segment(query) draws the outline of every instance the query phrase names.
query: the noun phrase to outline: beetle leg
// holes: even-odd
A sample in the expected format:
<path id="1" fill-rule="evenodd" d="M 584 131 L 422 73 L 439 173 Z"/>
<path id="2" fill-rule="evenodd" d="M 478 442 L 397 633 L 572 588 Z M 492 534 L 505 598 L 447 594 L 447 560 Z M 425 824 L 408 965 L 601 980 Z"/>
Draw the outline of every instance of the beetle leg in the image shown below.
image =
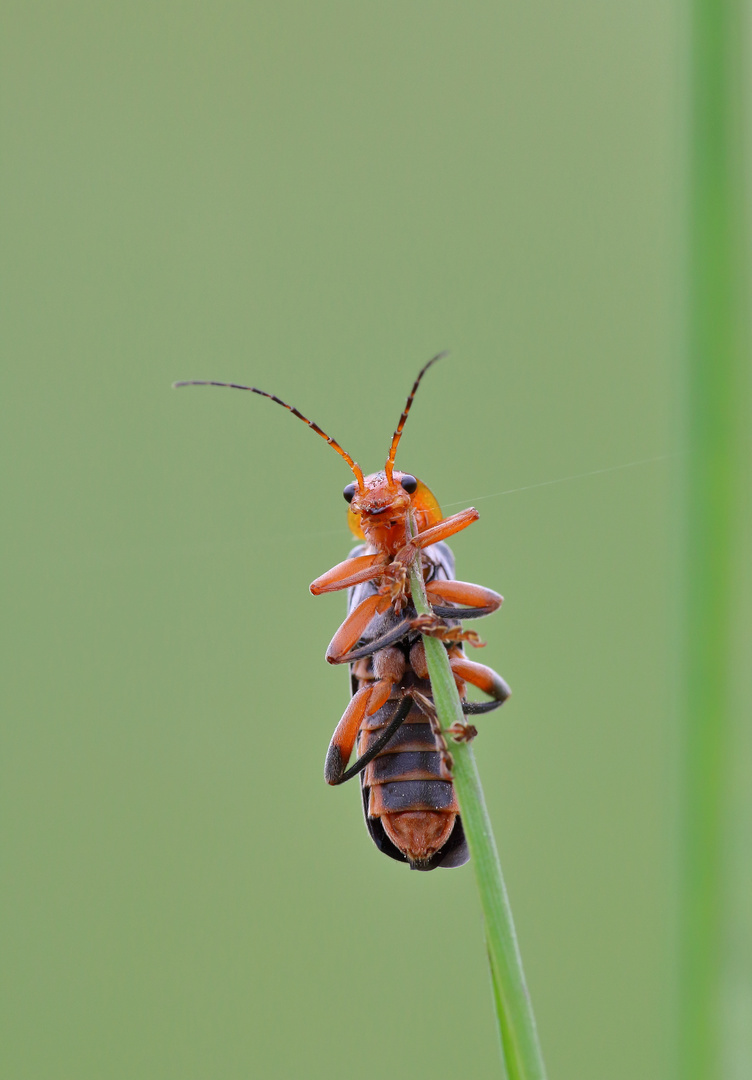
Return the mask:
<path id="1" fill-rule="evenodd" d="M 409 562 L 415 555 L 416 549 L 407 544 L 396 557 L 383 571 L 383 583 L 378 591 L 383 595 L 387 595 L 398 616 L 407 602 L 409 590 L 409 572 L 407 564 L 404 558 L 400 558 L 401 554 L 407 552 Z"/>
<path id="2" fill-rule="evenodd" d="M 461 619 L 474 618 L 489 614 L 498 609 L 503 601 L 503 597 L 494 591 L 482 586 L 454 580 L 434 580 L 426 584 L 426 593 L 435 613 L 440 617 Z M 465 607 L 453 607 L 435 604 L 434 599 L 447 601 L 451 604 L 469 605 Z"/>
<path id="3" fill-rule="evenodd" d="M 325 767 L 325 778 L 329 784 L 335 785 L 344 783 L 360 773 L 387 745 L 408 716 L 413 703 L 411 698 L 408 694 L 398 704 L 391 721 L 369 748 L 350 768 L 342 772 L 337 772 L 337 766 L 341 771 L 342 765 L 342 757 L 338 747 L 336 753 L 332 752 L 333 739 L 327 757 Z"/>
<path id="4" fill-rule="evenodd" d="M 376 613 L 385 611 L 389 605 L 388 599 L 376 594 L 367 597 L 350 613 L 333 636 L 326 653 L 326 658 L 329 663 L 335 664 L 347 659 L 346 654 L 362 636 L 371 620 Z"/>
<path id="5" fill-rule="evenodd" d="M 326 755 L 324 776 L 327 783 L 336 784 L 352 752 L 360 726 L 364 718 L 375 684 L 370 684 L 361 688 L 353 695 L 334 732 Z"/>
<path id="6" fill-rule="evenodd" d="M 395 626 L 392 630 L 362 646 L 327 658 L 331 664 L 348 663 L 371 656 L 380 650 L 401 640 L 413 628 L 412 623 L 416 620 L 404 619 Z"/>
<path id="7" fill-rule="evenodd" d="M 389 556 L 377 553 L 368 555 L 360 556 L 345 560 L 314 580 L 309 587 L 311 593 L 315 595 L 335 591 L 358 584 L 378 576 L 383 570 L 389 560 Z"/>
<path id="8" fill-rule="evenodd" d="M 477 702 L 462 700 L 461 704 L 463 715 L 478 715 L 488 713 L 494 710 L 502 705 L 505 699 L 482 702 Z"/>
<path id="9" fill-rule="evenodd" d="M 437 745 L 439 749 L 441 765 L 442 779 L 451 781 L 454 762 L 452 757 L 448 750 L 447 744 L 438 717 L 434 701 L 415 689 L 411 691 L 416 703 L 428 720 Z M 416 654 L 416 645 L 410 652 L 411 666 L 414 655 L 425 671 L 424 677 L 428 680 L 428 671 L 425 662 L 425 653 Z M 423 649 L 422 641 L 418 648 Z"/>
<path id="10" fill-rule="evenodd" d="M 410 542 L 421 549 L 439 541 L 444 540 L 465 528 L 478 519 L 480 515 L 476 509 L 471 507 L 447 518 L 420 533 Z"/>
<path id="11" fill-rule="evenodd" d="M 342 782 L 343 774 L 352 751 L 361 725 L 365 717 L 373 715 L 387 702 L 395 685 L 405 673 L 405 660 L 400 650 L 391 647 L 380 651 L 374 660 L 374 670 L 377 680 L 359 689 L 349 703 L 334 733 L 327 754 L 324 773 L 326 781 L 331 784 Z"/>
<path id="12" fill-rule="evenodd" d="M 460 649 L 449 650 L 450 665 L 457 680 L 470 682 L 494 698 L 489 702 L 470 702 L 461 700 L 463 715 L 476 715 L 497 709 L 510 696 L 511 692 L 504 679 L 490 668 L 467 659 Z M 429 675 L 423 642 L 418 640 L 411 648 L 409 655 L 409 664 L 419 679 L 428 679 Z M 462 697 L 465 686 L 458 686 Z"/>
<path id="13" fill-rule="evenodd" d="M 331 664 L 348 663 L 368 657 L 401 640 L 412 631 L 430 632 L 437 620 L 431 615 L 422 615 L 416 617 L 405 619 L 400 622 L 390 630 L 362 646 L 329 658 Z"/>
<path id="14" fill-rule="evenodd" d="M 408 568 L 413 561 L 417 551 L 449 537 L 460 531 L 479 518 L 479 512 L 474 508 L 469 508 L 452 516 L 425 530 L 414 537 L 398 551 L 393 560 L 385 569 L 384 576 L 389 585 L 383 586 L 385 592 L 388 591 L 396 612 L 399 613 L 406 602 L 408 592 L 409 572 Z"/>
<path id="15" fill-rule="evenodd" d="M 469 682 L 491 697 L 493 701 L 481 703 L 467 702 L 462 702 L 463 714 L 476 714 L 490 711 L 500 706 L 511 695 L 511 690 L 503 678 L 491 668 L 476 662 L 472 661 L 461 655 L 450 656 L 450 665 L 456 679 Z"/>
<path id="16" fill-rule="evenodd" d="M 420 617 L 421 621 L 419 628 L 423 635 L 433 637 L 447 644 L 457 644 L 461 642 L 467 642 L 475 648 L 480 647 L 485 647 L 485 643 L 480 638 L 477 632 L 470 630 L 463 630 L 460 625 L 449 626 L 445 620 L 435 614 Z"/>
<path id="17" fill-rule="evenodd" d="M 451 735 L 455 742 L 461 742 L 470 743 L 478 734 L 477 728 L 473 725 L 465 722 L 461 722 L 456 721 L 445 730 Z"/>

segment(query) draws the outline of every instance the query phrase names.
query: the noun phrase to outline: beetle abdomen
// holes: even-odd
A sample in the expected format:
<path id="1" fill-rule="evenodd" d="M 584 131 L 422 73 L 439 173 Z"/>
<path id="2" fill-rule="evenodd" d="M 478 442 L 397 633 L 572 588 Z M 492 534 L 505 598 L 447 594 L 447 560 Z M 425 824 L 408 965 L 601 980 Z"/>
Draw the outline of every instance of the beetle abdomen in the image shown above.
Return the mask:
<path id="1" fill-rule="evenodd" d="M 467 861 L 468 855 L 453 786 L 442 760 L 445 751 L 423 713 L 415 705 L 403 725 L 386 748 L 364 770 L 361 780 L 366 820 L 372 838 L 384 853 L 400 861 L 407 861 L 413 869 L 428 870 L 441 866 L 457 866 Z M 366 751 L 388 722 L 393 712 L 393 703 L 389 703 L 366 721 L 358 737 L 358 756 Z"/>

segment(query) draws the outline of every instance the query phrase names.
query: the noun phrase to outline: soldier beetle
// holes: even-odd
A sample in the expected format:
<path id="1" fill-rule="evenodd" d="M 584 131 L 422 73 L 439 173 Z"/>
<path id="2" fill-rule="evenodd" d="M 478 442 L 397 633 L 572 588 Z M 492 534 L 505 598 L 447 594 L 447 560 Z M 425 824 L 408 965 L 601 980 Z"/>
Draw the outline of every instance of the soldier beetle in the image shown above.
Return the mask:
<path id="1" fill-rule="evenodd" d="M 418 387 L 426 371 L 447 353 L 439 353 L 418 374 L 401 415 L 382 471 L 365 476 L 357 462 L 315 423 L 275 395 L 251 386 L 204 380 L 179 381 L 175 386 L 217 386 L 249 391 L 276 402 L 314 430 L 346 461 L 356 479 L 344 487 L 350 529 L 361 542 L 346 558 L 309 585 L 313 595 L 348 589 L 348 613 L 325 652 L 329 664 L 350 664 L 351 699 L 332 736 L 324 767 L 325 782 L 336 786 L 360 774 L 366 824 L 378 849 L 417 870 L 460 866 L 469 856 L 451 776 L 451 757 L 435 714 L 421 634 L 430 634 L 444 641 L 466 715 L 476 715 L 500 707 L 511 692 L 497 672 L 464 656 L 463 643 L 480 644 L 476 633 L 462 630 L 459 620 L 488 615 L 500 606 L 503 598 L 491 589 L 454 579 L 454 556 L 445 541 L 478 519 L 479 513 L 472 507 L 444 519 L 436 498 L 420 479 L 394 468 L 396 452 Z M 409 569 L 419 552 L 432 616 L 417 616 L 410 594 Z M 481 689 L 491 700 L 479 703 L 466 701 L 466 683 Z M 450 730 L 456 740 L 473 738 L 476 729 L 467 722 Z M 357 761 L 346 768 L 354 749 Z"/>

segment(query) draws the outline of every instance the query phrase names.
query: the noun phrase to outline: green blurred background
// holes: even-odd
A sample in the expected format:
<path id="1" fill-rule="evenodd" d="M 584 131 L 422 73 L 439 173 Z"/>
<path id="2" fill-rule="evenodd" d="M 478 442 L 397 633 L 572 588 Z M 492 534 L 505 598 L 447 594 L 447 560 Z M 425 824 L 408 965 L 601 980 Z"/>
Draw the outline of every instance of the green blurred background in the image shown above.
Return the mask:
<path id="1" fill-rule="evenodd" d="M 325 2 L 221 3 L 7 4 L 3 65 L 6 360 L 2 386 L 4 462 L 3 989 L 3 1075 L 13 1079 L 285 1077 L 497 1077 L 497 1045 L 472 870 L 415 874 L 382 856 L 366 836 L 356 785 L 328 790 L 322 779 L 324 751 L 347 698 L 346 675 L 325 665 L 324 649 L 344 613 L 342 596 L 310 597 L 308 582 L 345 556 L 350 544 L 341 492 L 350 472 L 314 435 L 268 402 L 232 392 L 169 389 L 179 377 L 250 381 L 291 401 L 338 438 L 369 472 L 379 468 L 417 368 L 440 348 L 453 350 L 423 384 L 397 462 L 426 481 L 449 512 L 477 501 L 482 520 L 454 543 L 460 576 L 503 591 L 506 606 L 483 626 L 485 654 L 515 690 L 505 711 L 484 721 L 476 750 L 499 845 L 550 1075 L 558 1080 L 632 1080 L 665 1075 L 671 1010 L 672 740 L 675 461 L 665 460 L 501 496 L 496 493 L 676 452 L 677 15 L 671 3 Z"/>

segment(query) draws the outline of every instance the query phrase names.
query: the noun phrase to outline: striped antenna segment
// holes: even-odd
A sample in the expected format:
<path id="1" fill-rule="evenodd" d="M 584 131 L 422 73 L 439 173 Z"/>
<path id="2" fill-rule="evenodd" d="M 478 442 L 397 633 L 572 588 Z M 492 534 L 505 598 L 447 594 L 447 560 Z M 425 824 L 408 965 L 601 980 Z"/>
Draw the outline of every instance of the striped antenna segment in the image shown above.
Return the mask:
<path id="1" fill-rule="evenodd" d="M 419 385 L 425 373 L 437 361 L 448 355 L 447 350 L 438 354 L 428 361 L 420 371 L 409 395 L 404 410 L 401 415 L 397 428 L 393 436 L 385 469 L 387 480 L 392 482 L 394 462 L 397 448 L 411 407 Z"/>
<path id="2" fill-rule="evenodd" d="M 319 435 L 347 462 L 357 479 L 360 492 L 365 492 L 364 478 L 361 468 L 347 452 L 342 448 L 338 442 L 329 436 L 315 423 L 307 418 L 296 408 L 288 404 L 275 395 L 251 386 L 208 380 L 188 380 L 173 383 L 173 388 L 188 386 L 206 386 L 223 387 L 249 391 L 269 399 L 280 405 L 304 422 L 315 432 Z"/>

